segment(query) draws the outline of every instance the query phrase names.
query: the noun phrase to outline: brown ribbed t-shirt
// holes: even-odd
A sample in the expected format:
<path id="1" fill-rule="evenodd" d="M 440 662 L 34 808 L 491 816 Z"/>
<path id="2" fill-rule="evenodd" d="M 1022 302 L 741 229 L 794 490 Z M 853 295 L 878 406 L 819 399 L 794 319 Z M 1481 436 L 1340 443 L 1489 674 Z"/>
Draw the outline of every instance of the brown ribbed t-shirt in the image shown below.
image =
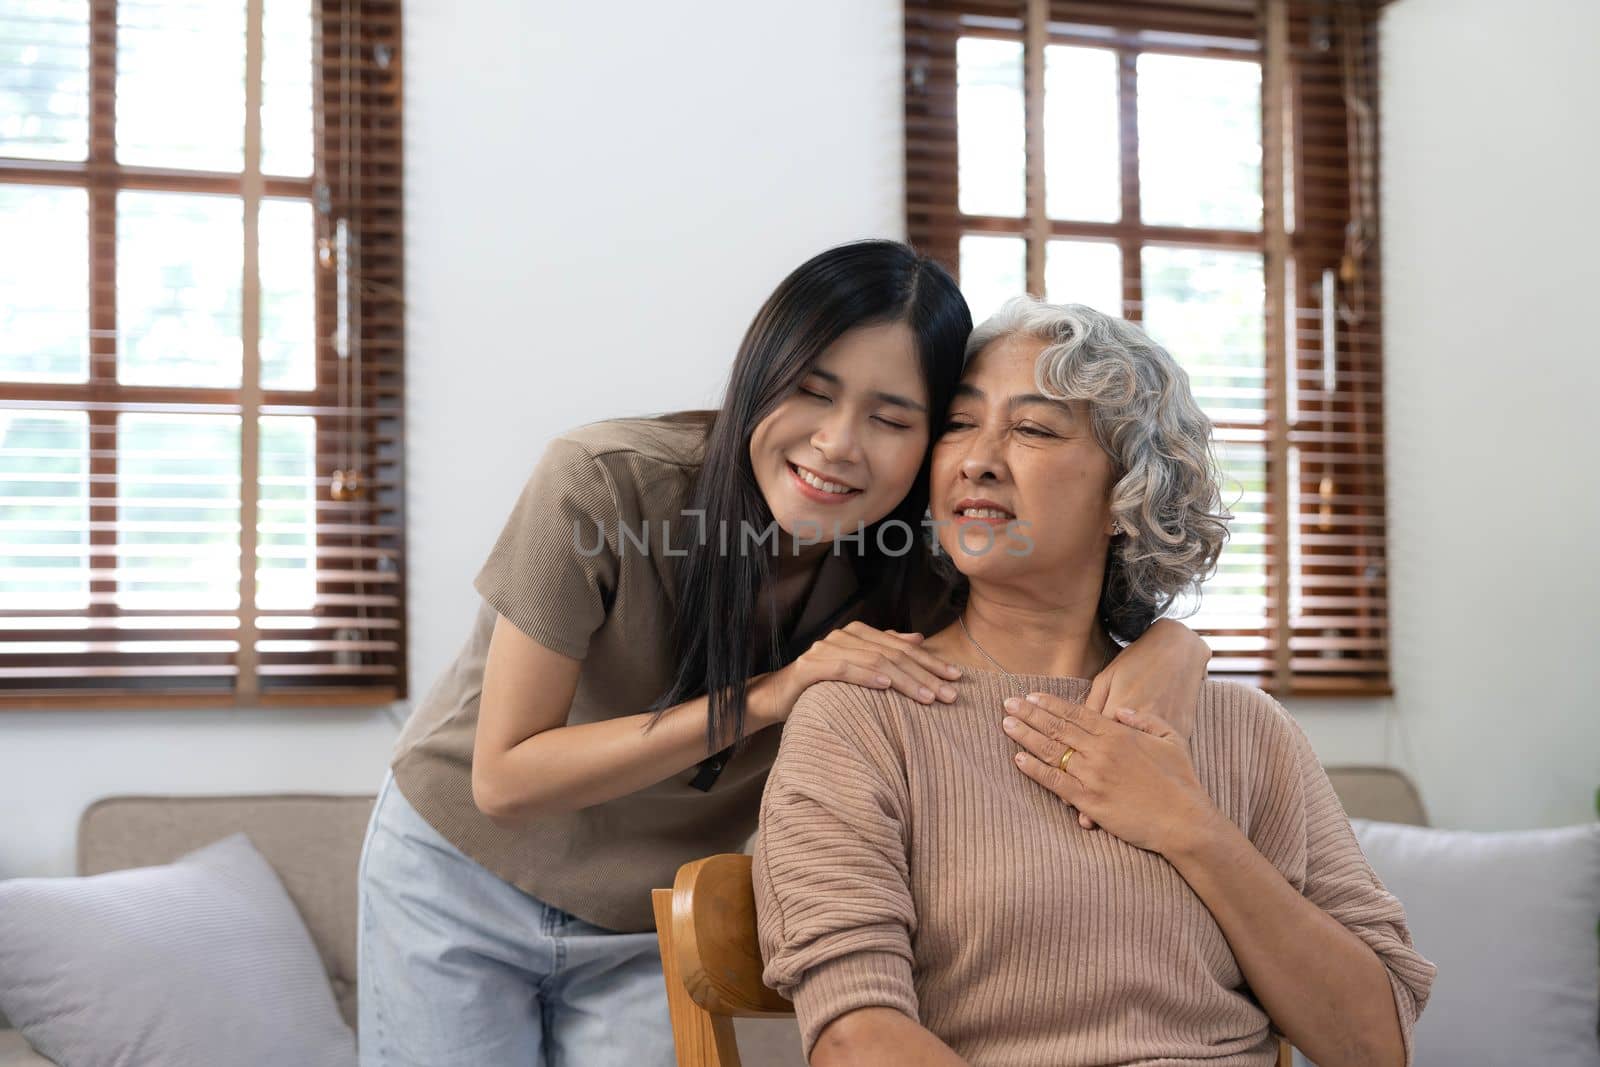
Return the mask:
<path id="1" fill-rule="evenodd" d="M 1090 688 L 1086 680 L 965 670 L 956 705 L 924 707 L 888 693 L 828 682 L 807 689 L 788 720 L 763 800 L 754 875 L 765 983 L 794 1000 L 807 1056 L 823 1027 L 847 1011 L 870 1006 L 892 1007 L 920 1022 L 975 1067 L 1137 1063 L 1271 1066 L 1278 1034 L 1248 988 L 1219 924 L 1169 861 L 1104 831 L 1081 829 L 1073 809 L 1014 768 L 1016 745 L 1001 729 L 1003 698 L 1038 690 L 1081 702 Z M 1367 864 L 1330 782 L 1301 728 L 1268 695 L 1234 683 L 1206 682 L 1190 748 L 1199 780 L 1217 805 L 1294 887 L 1369 944 L 1388 971 L 1410 1064 L 1413 1026 L 1431 990 L 1436 968 L 1415 951 L 1402 907 Z"/>
<path id="2" fill-rule="evenodd" d="M 605 928 L 626 933 L 654 929 L 649 890 L 671 885 L 679 865 L 709 854 L 740 851 L 755 829 L 760 798 L 781 732 L 771 727 L 750 737 L 708 792 L 692 786 L 694 766 L 635 793 L 577 811 L 547 815 L 514 828 L 497 825 L 477 808 L 472 797 L 471 764 L 485 661 L 497 614 L 549 649 L 583 660 L 568 725 L 639 714 L 667 690 L 674 674 L 672 627 L 678 553 L 699 527 L 684 515 L 704 449 L 707 420 L 702 412 L 674 416 L 611 420 L 585 426 L 554 439 L 529 479 L 474 586 L 484 598 L 469 638 L 457 657 L 414 711 L 396 745 L 393 767 L 397 785 L 416 810 L 449 841 L 494 874 L 551 905 Z M 791 633 L 805 633 L 825 621 L 856 587 L 848 558 L 829 554 Z M 660 537 L 662 521 L 673 523 L 671 546 Z"/>

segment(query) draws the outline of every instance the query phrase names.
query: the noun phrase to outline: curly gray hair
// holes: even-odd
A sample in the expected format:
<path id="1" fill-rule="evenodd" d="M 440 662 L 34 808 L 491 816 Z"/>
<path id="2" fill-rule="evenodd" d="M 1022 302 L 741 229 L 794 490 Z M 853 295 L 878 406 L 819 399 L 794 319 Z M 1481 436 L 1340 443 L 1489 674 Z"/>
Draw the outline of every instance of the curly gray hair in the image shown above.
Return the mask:
<path id="1" fill-rule="evenodd" d="M 1186 372 L 1170 354 L 1135 324 L 1079 304 L 1050 304 L 1030 295 L 1010 300 L 971 333 L 965 350 L 968 362 L 995 341 L 1019 333 L 1048 343 L 1037 360 L 1036 381 L 1040 393 L 1057 399 L 1088 401 L 1095 439 L 1113 461 L 1116 477 L 1109 508 L 1125 531 L 1111 542 L 1100 602 L 1100 617 L 1113 637 L 1127 642 L 1136 638 L 1186 593 L 1193 592 L 1214 572 L 1232 516 L 1221 503 L 1221 473 L 1211 449 L 1212 424 L 1193 397 Z"/>

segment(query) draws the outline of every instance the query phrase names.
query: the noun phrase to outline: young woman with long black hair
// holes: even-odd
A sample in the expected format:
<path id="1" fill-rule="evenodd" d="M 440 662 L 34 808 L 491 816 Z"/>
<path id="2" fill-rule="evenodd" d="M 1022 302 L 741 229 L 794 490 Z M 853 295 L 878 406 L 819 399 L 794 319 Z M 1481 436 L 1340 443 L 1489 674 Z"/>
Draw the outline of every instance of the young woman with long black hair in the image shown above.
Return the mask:
<path id="1" fill-rule="evenodd" d="M 741 850 L 751 836 L 783 723 L 804 688 L 824 678 L 895 690 L 935 711 L 956 699 L 961 671 L 921 649 L 921 631 L 952 619 L 925 537 L 929 446 L 960 376 L 971 315 L 952 278 L 934 262 L 893 241 L 865 241 L 822 252 L 786 277 L 756 316 L 741 345 L 720 410 L 600 422 L 562 435 L 547 448 L 475 583 L 484 600 L 469 641 L 405 726 L 367 831 L 360 876 L 360 1043 L 362 1064 L 672 1065 L 675 1061 L 648 891 L 670 884 L 680 864 L 711 853 Z M 1205 645 L 1177 623 L 1156 626 L 1103 671 L 1090 703 L 1140 706 L 1181 722 L 1191 710 L 1205 673 Z"/>

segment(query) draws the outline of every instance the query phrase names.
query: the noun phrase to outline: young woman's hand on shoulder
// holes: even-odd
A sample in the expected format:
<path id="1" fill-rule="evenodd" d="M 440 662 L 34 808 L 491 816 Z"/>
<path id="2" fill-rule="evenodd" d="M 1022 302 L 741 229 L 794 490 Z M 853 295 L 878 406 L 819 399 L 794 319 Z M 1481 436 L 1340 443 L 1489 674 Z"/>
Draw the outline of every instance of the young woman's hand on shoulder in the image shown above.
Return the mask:
<path id="1" fill-rule="evenodd" d="M 819 681 L 836 680 L 873 689 L 894 689 L 920 704 L 953 703 L 957 694 L 952 682 L 961 677 L 960 669 L 920 647 L 923 634 L 881 630 L 857 620 L 827 634 L 789 665 L 755 679 L 749 693 L 749 714 L 765 727 L 786 721 L 803 691 Z"/>
<path id="2" fill-rule="evenodd" d="M 1107 717 L 1114 717 L 1118 709 L 1127 707 L 1153 714 L 1170 724 L 1185 738 L 1193 738 L 1198 700 L 1205 681 L 1212 652 L 1206 641 L 1180 622 L 1170 619 L 1159 619 L 1141 637 L 1121 650 L 1094 679 L 1084 704 Z"/>

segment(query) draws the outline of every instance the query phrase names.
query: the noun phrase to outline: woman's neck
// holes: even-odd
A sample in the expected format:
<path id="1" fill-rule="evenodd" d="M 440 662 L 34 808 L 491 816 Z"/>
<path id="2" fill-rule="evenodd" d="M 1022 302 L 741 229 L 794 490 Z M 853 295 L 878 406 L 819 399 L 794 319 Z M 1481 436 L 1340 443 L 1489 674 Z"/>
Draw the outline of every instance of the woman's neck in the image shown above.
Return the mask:
<path id="1" fill-rule="evenodd" d="M 830 546 L 824 543 L 820 546 L 804 546 L 799 556 L 780 551 L 771 562 L 768 577 L 758 599 L 758 611 L 763 619 L 770 604 L 775 607 L 781 629 L 786 632 L 793 627 L 813 586 L 818 579 Z"/>
<path id="2" fill-rule="evenodd" d="M 1012 674 L 1083 678 L 1094 678 L 1119 650 L 1097 619 L 1098 604 L 1053 604 L 991 598 L 974 589 L 969 597 L 960 622 L 929 638 L 924 644 L 937 655 L 983 670 L 999 669 Z"/>

